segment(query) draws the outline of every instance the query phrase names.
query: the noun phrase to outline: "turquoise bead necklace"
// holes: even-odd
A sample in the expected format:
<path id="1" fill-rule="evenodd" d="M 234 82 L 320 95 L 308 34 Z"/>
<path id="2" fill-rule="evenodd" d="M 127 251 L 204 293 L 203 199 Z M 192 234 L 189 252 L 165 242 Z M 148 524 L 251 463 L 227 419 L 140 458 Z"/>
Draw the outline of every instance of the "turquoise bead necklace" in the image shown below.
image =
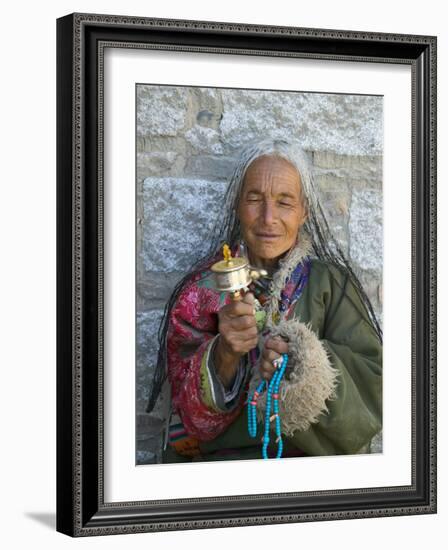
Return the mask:
<path id="1" fill-rule="evenodd" d="M 275 420 L 275 428 L 277 448 L 276 458 L 281 458 L 283 450 L 283 441 L 281 435 L 281 426 L 279 410 L 279 388 L 287 366 L 288 360 L 288 354 L 283 354 L 279 359 L 275 360 L 276 369 L 269 383 L 264 380 L 260 383 L 249 398 L 247 414 L 248 420 L 248 432 L 251 437 L 255 438 L 257 434 L 257 428 L 256 409 L 258 398 L 267 387 L 265 418 L 262 452 L 263 459 L 269 459 L 267 451 L 270 439 L 270 423 Z M 271 410 L 274 411 L 271 417 Z"/>

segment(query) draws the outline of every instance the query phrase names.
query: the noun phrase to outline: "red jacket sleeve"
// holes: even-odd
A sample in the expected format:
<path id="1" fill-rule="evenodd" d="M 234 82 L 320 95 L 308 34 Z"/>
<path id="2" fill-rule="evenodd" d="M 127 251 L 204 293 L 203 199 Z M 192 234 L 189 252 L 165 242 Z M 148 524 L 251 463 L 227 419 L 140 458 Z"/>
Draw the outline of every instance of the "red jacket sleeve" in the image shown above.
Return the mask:
<path id="1" fill-rule="evenodd" d="M 241 411 L 244 399 L 242 397 L 240 405 L 230 412 L 218 412 L 209 408 L 203 401 L 201 397 L 201 364 L 203 356 L 211 340 L 218 332 L 218 318 L 217 314 L 221 306 L 219 293 L 212 289 L 200 286 L 193 280 L 184 287 L 171 311 L 169 321 L 167 343 L 168 377 L 170 381 L 173 407 L 180 416 L 187 432 L 199 440 L 206 441 L 214 439 L 230 425 L 237 417 Z"/>

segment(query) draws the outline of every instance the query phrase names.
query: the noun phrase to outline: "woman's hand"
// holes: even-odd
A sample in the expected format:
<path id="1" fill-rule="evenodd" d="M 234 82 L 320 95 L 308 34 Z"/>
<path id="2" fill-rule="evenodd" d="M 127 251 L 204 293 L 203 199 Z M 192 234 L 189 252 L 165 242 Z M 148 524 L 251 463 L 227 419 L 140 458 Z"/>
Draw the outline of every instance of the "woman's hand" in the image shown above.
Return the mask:
<path id="1" fill-rule="evenodd" d="M 254 305 L 254 298 L 251 293 L 247 293 L 242 300 L 233 302 L 222 307 L 218 314 L 218 324 L 219 336 L 214 355 L 215 368 L 218 375 L 225 387 L 230 387 L 236 373 L 241 358 L 258 344 L 258 333 L 256 325 Z"/>
<path id="2" fill-rule="evenodd" d="M 273 363 L 274 360 L 280 358 L 283 354 L 288 353 L 289 349 L 288 343 L 279 336 L 267 338 L 262 354 L 260 370 L 262 378 L 268 381 L 271 379 L 276 368 Z"/>

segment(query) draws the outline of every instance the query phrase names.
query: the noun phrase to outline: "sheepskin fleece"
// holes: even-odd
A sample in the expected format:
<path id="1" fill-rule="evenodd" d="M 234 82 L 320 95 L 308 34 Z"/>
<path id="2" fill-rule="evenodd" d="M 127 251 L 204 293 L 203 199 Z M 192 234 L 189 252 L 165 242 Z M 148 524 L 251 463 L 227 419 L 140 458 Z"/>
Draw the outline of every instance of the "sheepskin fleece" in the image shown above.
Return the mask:
<path id="1" fill-rule="evenodd" d="M 336 392 L 338 371 L 332 367 L 324 345 L 310 327 L 296 319 L 282 321 L 271 329 L 270 337 L 278 335 L 285 337 L 289 340 L 289 359 L 286 376 L 280 385 L 279 398 L 279 408 L 281 420 L 281 430 L 284 435 L 291 437 L 296 430 L 303 431 L 309 429 L 310 425 L 317 422 L 321 414 L 328 412 L 326 401 L 336 398 Z M 259 362 L 254 368 L 249 391 L 249 396 L 261 381 Z M 266 405 L 266 393 L 263 392 L 258 401 L 257 411 L 258 419 L 263 422 Z"/>

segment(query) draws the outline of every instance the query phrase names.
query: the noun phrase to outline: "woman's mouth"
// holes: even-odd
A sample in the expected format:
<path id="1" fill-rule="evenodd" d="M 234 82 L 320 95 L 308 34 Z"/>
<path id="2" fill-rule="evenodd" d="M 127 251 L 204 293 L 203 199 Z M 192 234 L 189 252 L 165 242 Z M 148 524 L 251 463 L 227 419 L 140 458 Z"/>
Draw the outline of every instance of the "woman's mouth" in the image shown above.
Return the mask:
<path id="1" fill-rule="evenodd" d="M 277 234 L 267 233 L 258 233 L 256 234 L 257 238 L 265 240 L 272 240 L 276 239 L 280 237 L 281 236 Z"/>

